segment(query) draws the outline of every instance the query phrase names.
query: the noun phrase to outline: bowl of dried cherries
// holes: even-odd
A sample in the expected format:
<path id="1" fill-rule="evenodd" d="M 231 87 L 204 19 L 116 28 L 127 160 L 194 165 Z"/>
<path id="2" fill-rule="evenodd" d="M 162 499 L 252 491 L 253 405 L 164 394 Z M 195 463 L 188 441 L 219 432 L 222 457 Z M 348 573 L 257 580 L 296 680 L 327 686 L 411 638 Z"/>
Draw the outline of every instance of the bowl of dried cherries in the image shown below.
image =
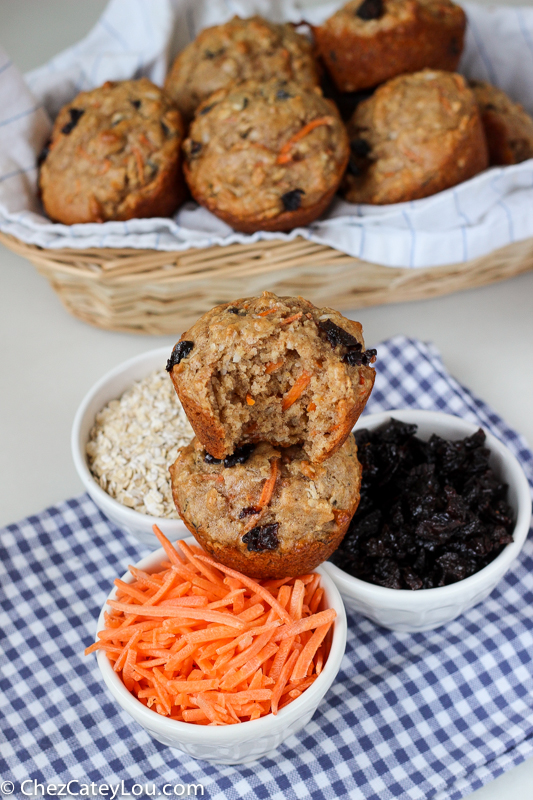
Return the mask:
<path id="1" fill-rule="evenodd" d="M 444 413 L 419 410 L 397 410 L 368 415 L 360 419 L 354 431 L 363 472 L 360 504 L 342 544 L 324 567 L 339 589 L 347 607 L 392 630 L 413 632 L 436 628 L 452 620 L 483 600 L 491 593 L 518 555 L 527 537 L 531 519 L 531 497 L 528 482 L 518 461 L 501 441 L 472 422 Z"/>

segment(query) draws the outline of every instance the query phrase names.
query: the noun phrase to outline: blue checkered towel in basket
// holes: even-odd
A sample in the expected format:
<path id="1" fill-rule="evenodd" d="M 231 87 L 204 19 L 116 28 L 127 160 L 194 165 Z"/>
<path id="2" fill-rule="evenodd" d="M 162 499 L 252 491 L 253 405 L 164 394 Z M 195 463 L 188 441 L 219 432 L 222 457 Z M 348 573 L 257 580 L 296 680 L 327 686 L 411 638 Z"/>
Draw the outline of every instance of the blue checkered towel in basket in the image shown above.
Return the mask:
<path id="1" fill-rule="evenodd" d="M 347 650 L 338 677 L 307 728 L 281 748 L 275 758 L 239 767 L 210 765 L 157 743 L 116 705 L 103 684 L 94 656 L 85 658 L 82 650 L 93 641 L 97 616 L 114 578 L 147 552 L 109 523 L 85 495 L 8 527 L 1 532 L 1 607 L 2 653 L 0 745 L 0 781 L 14 781 L 17 799 L 21 780 L 36 779 L 42 784 L 75 782 L 73 792 L 83 784 L 147 784 L 150 793 L 166 785 L 202 784 L 207 798 L 285 798 L 393 800 L 457 800 L 533 754 L 533 541 L 528 540 L 518 561 L 488 599 L 452 623 L 432 632 L 413 634 L 388 632 L 361 617 L 350 615 Z M 533 456 L 525 442 L 482 402 L 449 376 L 433 346 L 398 337 L 378 346 L 377 383 L 367 409 L 372 412 L 408 406 L 445 411 L 475 421 L 504 441 L 519 459 L 533 484 Z"/>

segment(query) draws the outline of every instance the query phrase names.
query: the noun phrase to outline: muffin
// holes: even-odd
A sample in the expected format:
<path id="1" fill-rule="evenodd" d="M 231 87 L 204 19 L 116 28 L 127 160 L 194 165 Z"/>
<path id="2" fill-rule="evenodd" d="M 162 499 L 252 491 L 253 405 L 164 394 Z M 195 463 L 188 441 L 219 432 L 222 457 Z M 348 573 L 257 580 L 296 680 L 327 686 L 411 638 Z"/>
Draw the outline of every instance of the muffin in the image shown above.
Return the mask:
<path id="1" fill-rule="evenodd" d="M 470 86 L 473 91 L 480 110 L 488 145 L 490 165 L 507 165 L 519 163 L 533 157 L 533 120 L 525 111 L 522 106 L 512 101 L 504 91 L 488 83 L 477 81 L 470 81 Z"/>
<path id="2" fill-rule="evenodd" d="M 339 89 L 345 93 L 374 86 L 400 74 L 418 71 L 426 67 L 453 71 L 457 68 L 463 47 L 466 19 L 464 11 L 449 0 L 351 0 L 321 25 L 313 29 L 318 51 Z"/>
<path id="3" fill-rule="evenodd" d="M 47 154 L 41 166 L 39 183 L 44 208 L 51 219 L 66 224 L 172 215 L 186 196 L 181 167 L 181 145 L 185 134 L 181 116 L 170 97 L 146 78 L 142 79 L 107 83 L 97 89 L 81 93 L 61 109 L 55 122 Z"/>
<path id="4" fill-rule="evenodd" d="M 205 29 L 177 56 L 166 79 L 165 88 L 175 101 L 180 110 L 186 118 L 192 118 L 199 104 L 215 91 L 233 84 L 252 79 L 262 83 L 275 78 L 293 81 L 309 86 L 318 84 L 318 74 L 310 42 L 295 31 L 291 24 L 274 24 L 258 16 L 245 19 L 236 17 L 224 24 Z"/>
<path id="5" fill-rule="evenodd" d="M 399 76 L 380 87 L 373 95 L 358 106 L 348 126 L 351 143 L 352 155 L 343 186 L 344 195 L 348 201 L 356 203 L 385 204 L 401 202 L 426 197 L 466 180 L 487 167 L 488 155 L 484 131 L 476 101 L 472 91 L 460 75 L 444 71 L 424 70 L 417 73 Z"/>
<path id="6" fill-rule="evenodd" d="M 287 230 L 310 223 L 328 207 L 338 187 L 349 157 L 349 145 L 345 127 L 334 104 L 324 98 L 319 87 L 306 88 L 294 82 L 274 80 L 267 83 L 252 81 L 217 91 L 200 105 L 184 145 L 185 159 L 184 172 L 192 194 L 196 200 L 235 229 L 246 232 Z"/>
<path id="7" fill-rule="evenodd" d="M 365 351 L 361 325 L 328 308 L 318 308 L 301 297 L 279 297 L 266 291 L 262 296 L 219 305 L 204 315 L 184 334 L 172 352 L 167 367 L 181 402 L 197 437 L 210 455 L 220 459 L 233 454 L 236 448 L 248 443 L 263 441 L 282 446 L 301 444 L 308 459 L 315 463 L 323 462 L 342 446 L 363 409 L 373 387 L 375 372 L 370 365 L 375 359 L 376 350 Z"/>
<path id="8" fill-rule="evenodd" d="M 350 435 L 341 448 L 323 465 L 310 465 L 301 447 L 278 448 L 266 443 L 245 446 L 240 454 L 220 462 L 210 457 L 197 439 L 182 449 L 176 461 L 170 468 L 173 497 L 180 515 L 201 546 L 218 561 L 254 578 L 282 578 L 307 573 L 328 558 L 340 543 L 359 502 L 361 473 L 354 436 Z"/>

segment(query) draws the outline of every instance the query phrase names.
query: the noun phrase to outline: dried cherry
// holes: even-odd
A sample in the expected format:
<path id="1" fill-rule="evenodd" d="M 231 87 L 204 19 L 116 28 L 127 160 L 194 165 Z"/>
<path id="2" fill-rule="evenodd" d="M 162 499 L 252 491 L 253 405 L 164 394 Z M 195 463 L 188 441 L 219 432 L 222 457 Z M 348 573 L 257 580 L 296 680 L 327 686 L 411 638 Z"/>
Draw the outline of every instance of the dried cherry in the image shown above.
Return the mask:
<path id="1" fill-rule="evenodd" d="M 188 357 L 194 346 L 194 342 L 185 340 L 177 343 L 173 349 L 170 357 L 167 361 L 166 368 L 166 372 L 171 372 L 174 366 L 180 363 L 182 359 Z"/>
<path id="2" fill-rule="evenodd" d="M 279 523 L 268 524 L 254 527 L 243 536 L 242 540 L 247 546 L 248 551 L 252 552 L 256 551 L 273 550 L 277 548 L 279 544 L 277 535 Z"/>
<path id="3" fill-rule="evenodd" d="M 85 109 L 70 108 L 69 111 L 70 117 L 70 121 L 65 124 L 61 129 L 61 132 L 66 135 L 70 134 L 70 132 L 74 129 L 85 112 Z"/>

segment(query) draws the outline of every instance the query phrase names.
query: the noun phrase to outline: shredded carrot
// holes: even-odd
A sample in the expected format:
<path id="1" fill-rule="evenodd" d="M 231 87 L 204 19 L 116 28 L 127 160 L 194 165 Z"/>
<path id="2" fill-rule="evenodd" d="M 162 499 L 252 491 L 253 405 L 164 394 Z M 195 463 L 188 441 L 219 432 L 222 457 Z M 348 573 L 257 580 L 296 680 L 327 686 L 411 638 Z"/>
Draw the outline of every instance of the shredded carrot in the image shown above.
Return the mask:
<path id="1" fill-rule="evenodd" d="M 313 402 L 311 402 L 307 407 L 307 412 L 310 413 L 316 410 L 317 407 L 315 403 Z"/>
<path id="2" fill-rule="evenodd" d="M 303 312 L 299 312 L 291 316 L 280 321 L 280 325 L 283 325 L 288 324 L 301 318 L 303 314 Z"/>
<path id="3" fill-rule="evenodd" d="M 300 620 L 302 617 L 302 612 L 305 590 L 305 586 L 301 580 L 296 579 L 293 586 L 289 609 L 289 613 L 294 620 Z"/>
<path id="4" fill-rule="evenodd" d="M 282 402 L 282 410 L 285 411 L 295 403 L 309 384 L 312 376 L 312 375 L 304 370 L 290 390 L 284 395 Z"/>
<path id="5" fill-rule="evenodd" d="M 98 633 L 98 640 L 84 652 L 104 651 L 126 687 L 140 702 L 153 711 L 171 719 L 207 726 L 234 724 L 275 713 L 304 693 L 322 671 L 329 647 L 327 636 L 335 617 L 334 610 L 317 611 L 323 598 L 319 575 L 314 573 L 278 580 L 257 581 L 216 562 L 196 547 L 179 541 L 176 548 L 155 525 L 154 530 L 165 550 L 168 559 L 154 575 L 131 566 L 131 581 L 115 580 L 117 600 L 109 600 L 104 617 L 106 628 Z M 278 474 L 278 462 L 275 458 L 261 494 L 262 503 L 269 504 Z"/>
<path id="6" fill-rule="evenodd" d="M 144 180 L 144 165 L 143 156 L 140 150 L 136 147 L 132 147 L 132 151 L 135 157 L 136 165 L 138 174 L 139 182 L 142 184 Z"/>
<path id="7" fill-rule="evenodd" d="M 279 460 L 275 457 L 270 463 L 271 472 L 269 477 L 264 483 L 257 507 L 260 509 L 265 508 L 269 504 L 273 494 L 279 470 Z"/>
<path id="8" fill-rule="evenodd" d="M 246 395 L 246 401 L 247 405 L 251 406 L 255 405 L 255 401 L 252 396 L 248 393 Z"/>
<path id="9" fill-rule="evenodd" d="M 277 164 L 284 164 L 289 163 L 292 159 L 291 151 L 293 146 L 299 141 L 320 126 L 328 125 L 332 125 L 336 122 L 334 117 L 326 116 L 327 117 L 316 118 L 305 125 L 284 144 L 281 148 L 277 160 Z"/>
<path id="10" fill-rule="evenodd" d="M 281 367 L 284 363 L 283 360 L 281 360 L 277 362 L 271 362 L 266 366 L 265 370 L 266 374 L 271 374 Z"/>
<path id="11" fill-rule="evenodd" d="M 260 317 L 263 317 L 271 314 L 276 312 L 277 309 L 276 308 L 272 308 L 265 311 L 258 313 L 259 318 Z"/>

